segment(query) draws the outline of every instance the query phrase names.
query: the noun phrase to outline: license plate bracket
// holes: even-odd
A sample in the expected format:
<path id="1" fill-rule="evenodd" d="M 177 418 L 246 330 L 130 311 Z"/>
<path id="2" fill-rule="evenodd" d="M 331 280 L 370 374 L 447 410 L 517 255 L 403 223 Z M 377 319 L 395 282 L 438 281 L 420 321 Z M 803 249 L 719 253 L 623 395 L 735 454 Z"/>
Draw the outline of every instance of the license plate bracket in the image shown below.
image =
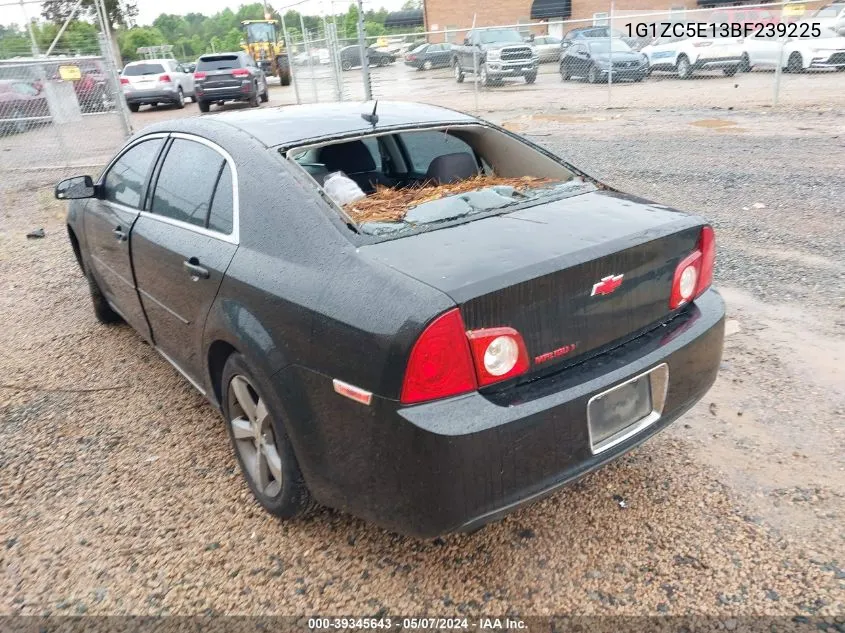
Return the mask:
<path id="1" fill-rule="evenodd" d="M 590 398 L 587 407 L 587 419 L 591 452 L 597 454 L 606 451 L 640 432 L 660 419 L 665 402 L 669 376 L 668 365 L 664 363 Z"/>

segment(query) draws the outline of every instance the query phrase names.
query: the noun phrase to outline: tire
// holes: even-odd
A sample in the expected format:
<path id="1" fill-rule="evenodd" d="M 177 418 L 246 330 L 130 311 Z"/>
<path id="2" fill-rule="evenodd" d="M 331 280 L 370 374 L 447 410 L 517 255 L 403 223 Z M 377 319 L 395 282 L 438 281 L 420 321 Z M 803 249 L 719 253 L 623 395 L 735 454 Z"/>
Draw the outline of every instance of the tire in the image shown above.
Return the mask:
<path id="1" fill-rule="evenodd" d="M 207 101 L 201 100 L 197 101 L 200 112 L 207 113 L 210 111 L 210 103 Z"/>
<path id="2" fill-rule="evenodd" d="M 685 55 L 681 55 L 677 60 L 676 69 L 677 74 L 679 79 L 685 80 L 691 78 L 693 73 L 691 64 L 688 59 Z"/>
<path id="3" fill-rule="evenodd" d="M 273 403 L 267 396 L 262 385 L 267 383 L 259 380 L 242 355 L 234 352 L 226 361 L 221 380 L 222 409 L 227 430 L 234 453 L 249 488 L 257 502 L 270 514 L 283 519 L 293 518 L 305 512 L 312 504 L 311 497 L 303 478 L 281 417 Z"/>
<path id="4" fill-rule="evenodd" d="M 85 275 L 87 279 L 95 315 L 98 321 L 104 324 L 114 324 L 121 323 L 123 320 L 119 314 L 113 310 L 105 298 L 90 270 L 86 268 Z"/>
<path id="5" fill-rule="evenodd" d="M 723 72 L 725 76 L 730 77 L 734 76 L 738 71 L 740 67 L 741 66 L 733 66 L 729 67 L 723 68 Z"/>
<path id="6" fill-rule="evenodd" d="M 596 84 L 599 80 L 599 76 L 598 71 L 595 65 L 591 65 L 587 73 L 587 81 L 592 84 Z"/>
<path id="7" fill-rule="evenodd" d="M 352 64 L 351 62 L 347 60 L 348 61 L 342 61 L 341 63 L 341 67 L 343 71 L 348 71 L 352 69 Z"/>
<path id="8" fill-rule="evenodd" d="M 265 87 L 263 92 L 261 93 L 260 97 L 260 101 L 263 103 L 267 103 L 269 100 L 269 90 L 267 85 L 265 82 Z"/>
<path id="9" fill-rule="evenodd" d="M 642 82 L 646 75 L 642 74 L 638 74 L 640 75 L 636 75 L 633 80 L 635 82 Z"/>
<path id="10" fill-rule="evenodd" d="M 427 60 L 423 63 L 422 68 L 423 70 L 428 71 L 432 70 L 433 66 L 431 60 Z"/>
<path id="11" fill-rule="evenodd" d="M 260 100 L 259 96 L 258 87 L 255 83 L 253 92 L 248 101 L 250 107 L 256 108 L 260 106 L 259 100 Z"/>
<path id="12" fill-rule="evenodd" d="M 566 81 L 570 79 L 571 77 L 569 70 L 564 67 L 564 65 L 560 65 L 559 69 L 562 81 Z"/>
<path id="13" fill-rule="evenodd" d="M 387 57 L 382 57 L 379 61 L 377 65 L 381 67 L 385 67 L 392 63 L 393 60 Z"/>
<path id="14" fill-rule="evenodd" d="M 280 84 L 282 86 L 289 86 L 291 82 L 291 77 L 289 72 L 286 73 L 281 71 L 279 72 Z"/>
<path id="15" fill-rule="evenodd" d="M 454 73 L 455 79 L 457 83 L 461 83 L 464 81 L 465 77 L 459 62 L 456 60 L 454 64 Z"/>
<path id="16" fill-rule="evenodd" d="M 751 71 L 752 67 L 750 63 L 750 59 L 747 53 L 742 54 L 741 62 L 739 68 L 739 72 L 746 73 Z"/>
<path id="17" fill-rule="evenodd" d="M 479 73 L 478 81 L 482 87 L 486 87 L 490 86 L 490 79 L 488 75 L 487 70 L 486 63 L 483 63 L 480 68 Z"/>
<path id="18" fill-rule="evenodd" d="M 800 53 L 796 52 L 792 52 L 789 57 L 787 64 L 787 72 L 794 73 L 798 73 L 803 72 L 803 61 Z"/>
<path id="19" fill-rule="evenodd" d="M 20 134 L 26 132 L 29 127 L 28 123 L 22 119 L 26 118 L 24 114 L 21 110 L 16 108 L 12 113 L 12 117 L 14 121 L 11 125 L 12 130 L 16 133 Z"/>
<path id="20" fill-rule="evenodd" d="M 537 74 L 536 72 L 525 75 L 524 77 L 526 84 L 534 84 L 537 78 Z"/>
<path id="21" fill-rule="evenodd" d="M 197 103 L 197 97 L 194 95 L 193 94 L 190 98 L 191 102 L 193 103 Z"/>
<path id="22" fill-rule="evenodd" d="M 174 103 L 177 109 L 184 109 L 185 105 L 184 95 L 181 86 L 177 91 L 177 95 L 176 100 Z"/>
<path id="23" fill-rule="evenodd" d="M 134 103 L 129 103 L 128 106 L 130 111 L 134 113 L 138 112 L 140 108 L 140 104 Z"/>

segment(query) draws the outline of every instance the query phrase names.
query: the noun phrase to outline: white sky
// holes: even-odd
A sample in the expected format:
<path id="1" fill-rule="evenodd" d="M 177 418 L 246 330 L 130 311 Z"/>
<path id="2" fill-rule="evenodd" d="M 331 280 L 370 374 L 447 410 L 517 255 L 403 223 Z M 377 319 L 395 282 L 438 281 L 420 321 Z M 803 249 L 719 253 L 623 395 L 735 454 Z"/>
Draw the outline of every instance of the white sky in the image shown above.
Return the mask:
<path id="1" fill-rule="evenodd" d="M 185 14 L 195 12 L 211 15 L 227 7 L 236 10 L 240 5 L 249 3 L 242 0 L 136 0 L 139 11 L 137 21 L 139 25 L 148 25 L 161 13 Z M 286 7 L 294 8 L 304 14 L 318 15 L 345 12 L 348 7 L 350 0 L 299 0 L 269 0 L 270 4 L 279 11 Z M 20 6 L 0 6 L 0 24 L 18 23 L 23 25 L 24 21 Z M 364 0 L 364 10 L 376 10 L 383 7 L 391 11 L 399 10 L 405 0 Z M 40 17 L 41 3 L 32 3 L 28 0 L 25 9 L 29 17 Z M 5 4 L 13 0 L 0 0 L 0 4 Z"/>

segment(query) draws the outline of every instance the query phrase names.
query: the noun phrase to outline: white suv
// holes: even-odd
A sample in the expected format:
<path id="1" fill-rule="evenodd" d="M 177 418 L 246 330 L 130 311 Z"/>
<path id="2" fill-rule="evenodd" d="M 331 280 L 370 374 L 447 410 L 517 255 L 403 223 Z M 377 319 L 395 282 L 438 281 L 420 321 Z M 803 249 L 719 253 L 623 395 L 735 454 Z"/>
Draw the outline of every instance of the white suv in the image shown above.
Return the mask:
<path id="1" fill-rule="evenodd" d="M 132 62 L 126 65 L 121 74 L 120 80 L 124 96 L 131 111 L 137 112 L 141 105 L 173 104 L 183 109 L 186 97 L 196 101 L 193 75 L 175 59 L 152 59 Z"/>
<path id="2" fill-rule="evenodd" d="M 734 75 L 740 67 L 742 56 L 741 46 L 737 38 L 723 38 L 677 37 L 672 36 L 659 38 L 639 51 L 648 57 L 649 65 L 649 72 L 656 71 L 675 72 L 680 79 L 689 79 L 697 69 L 722 69 L 725 75 L 730 76 Z"/>

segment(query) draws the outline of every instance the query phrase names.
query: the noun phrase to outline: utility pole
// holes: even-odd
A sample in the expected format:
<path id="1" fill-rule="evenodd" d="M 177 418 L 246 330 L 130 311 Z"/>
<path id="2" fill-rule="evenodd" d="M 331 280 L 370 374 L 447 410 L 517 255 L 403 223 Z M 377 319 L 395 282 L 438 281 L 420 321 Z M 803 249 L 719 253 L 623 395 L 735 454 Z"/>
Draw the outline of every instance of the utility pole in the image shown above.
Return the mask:
<path id="1" fill-rule="evenodd" d="M 369 69 L 369 62 L 365 39 L 365 35 L 364 16 L 362 0 L 357 0 L 358 14 L 358 36 L 362 68 L 362 77 L 364 85 L 364 91 L 365 101 L 372 101 L 372 94 Z"/>

